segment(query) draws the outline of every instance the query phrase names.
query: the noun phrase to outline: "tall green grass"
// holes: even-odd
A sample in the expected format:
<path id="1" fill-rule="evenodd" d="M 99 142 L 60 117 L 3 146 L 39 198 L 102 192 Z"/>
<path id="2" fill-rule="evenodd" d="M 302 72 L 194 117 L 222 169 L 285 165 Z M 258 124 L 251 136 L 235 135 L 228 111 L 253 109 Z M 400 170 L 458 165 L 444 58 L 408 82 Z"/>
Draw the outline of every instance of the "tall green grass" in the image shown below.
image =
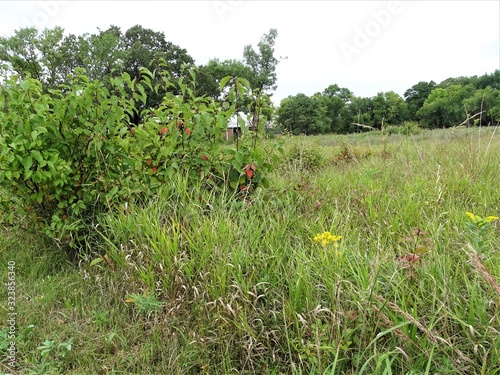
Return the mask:
<path id="1" fill-rule="evenodd" d="M 116 209 L 96 226 L 92 251 L 77 264 L 56 248 L 51 248 L 31 233 L 1 232 L 2 276 L 8 260 L 15 257 L 19 275 L 18 332 L 27 332 L 19 341 L 19 373 L 122 374 L 500 374 L 500 298 L 494 284 L 500 282 L 499 241 L 500 227 L 496 221 L 487 233 L 489 244 L 476 258 L 467 244 L 472 241 L 466 227 L 466 210 L 481 216 L 500 215 L 500 139 L 495 128 L 426 131 L 410 136 L 367 133 L 346 136 L 286 137 L 286 156 L 276 168 L 270 188 L 245 199 L 237 198 L 229 191 L 212 196 L 200 188 L 187 186 L 181 177 L 165 186 L 157 199 Z M 45 339 L 63 344 L 73 337 L 72 351 L 53 350 L 44 362 L 39 347 Z M 327 230 L 343 239 L 325 247 L 313 241 L 314 236 Z M 6 290 L 0 291 L 0 298 L 5 299 Z"/>

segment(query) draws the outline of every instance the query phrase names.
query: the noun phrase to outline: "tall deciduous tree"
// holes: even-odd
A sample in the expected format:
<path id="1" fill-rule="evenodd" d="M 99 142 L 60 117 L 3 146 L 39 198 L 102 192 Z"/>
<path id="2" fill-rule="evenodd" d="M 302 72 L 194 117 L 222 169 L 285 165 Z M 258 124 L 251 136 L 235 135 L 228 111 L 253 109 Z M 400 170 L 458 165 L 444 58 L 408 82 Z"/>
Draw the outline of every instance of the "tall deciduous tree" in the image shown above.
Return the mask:
<path id="1" fill-rule="evenodd" d="M 320 99 L 316 97 L 309 97 L 304 94 L 296 94 L 298 95 L 288 97 L 282 100 L 276 111 L 278 124 L 281 128 L 290 132 L 295 135 L 300 134 L 319 134 L 327 132 L 329 126 L 325 114 L 325 110 Z"/>
<path id="2" fill-rule="evenodd" d="M 468 125 L 476 124 L 481 126 L 498 125 L 500 121 L 500 90 L 487 86 L 486 88 L 475 91 L 472 97 L 468 98 L 463 101 L 463 105 L 465 110 L 470 117 L 476 116 Z"/>
<path id="3" fill-rule="evenodd" d="M 326 121 L 329 123 L 328 131 L 335 133 L 347 133 L 352 131 L 352 127 L 351 120 L 348 108 L 353 96 L 352 92 L 346 88 L 340 88 L 336 83 L 327 87 L 321 94 L 317 94 L 322 101 L 325 108 Z"/>
<path id="4" fill-rule="evenodd" d="M 80 46 L 86 42 L 86 48 L 88 51 L 88 56 L 80 56 L 81 60 L 84 61 L 84 65 L 91 77 L 95 77 L 95 79 L 100 79 L 118 76 L 124 71 L 126 67 L 125 63 L 126 53 L 124 42 L 124 36 L 119 27 L 115 26 L 111 26 L 106 30 L 99 30 L 99 34 L 86 35 L 86 40 L 80 39 Z"/>
<path id="5" fill-rule="evenodd" d="M 387 125 L 401 125 L 406 118 L 407 106 L 403 98 L 393 91 L 384 92 L 379 93 L 374 97 L 372 99 L 372 106 L 373 104 L 372 115 L 373 127 L 380 129 Z"/>
<path id="6" fill-rule="evenodd" d="M 422 107 L 417 113 L 423 125 L 429 128 L 444 128 L 454 126 L 463 122 L 467 117 L 467 111 L 463 104 L 465 99 L 470 98 L 474 95 L 474 86 L 469 84 L 464 86 L 460 85 L 451 85 L 445 88 L 437 87 L 429 94 Z"/>
<path id="7" fill-rule="evenodd" d="M 354 96 L 351 101 L 349 108 L 350 118 L 352 124 L 360 124 L 369 126 L 373 128 L 373 124 L 372 115 L 373 107 L 372 98 L 366 97 L 360 97 Z M 359 126 L 353 125 L 359 132 L 367 129 Z"/>
<path id="8" fill-rule="evenodd" d="M 229 76 L 243 78 L 250 82 L 252 79 L 252 70 L 242 62 L 238 60 L 227 60 L 221 61 L 216 58 L 210 60 L 207 64 L 199 67 L 197 79 L 197 93 L 200 95 L 206 95 L 214 98 L 215 99 L 219 99 L 222 94 L 219 85 L 220 82 L 224 77 Z"/>
<path id="9" fill-rule="evenodd" d="M 182 65 L 194 63 L 193 58 L 188 54 L 186 50 L 166 40 L 163 32 L 157 32 L 137 25 L 132 27 L 125 32 L 123 41 L 124 45 L 124 63 L 125 71 L 133 78 L 140 78 L 140 68 L 144 67 L 151 71 L 157 73 L 152 83 L 154 85 L 158 85 L 162 79 L 161 75 L 165 70 L 174 79 L 182 76 Z M 146 89 L 148 99 L 146 104 L 142 106 L 143 108 L 154 107 L 158 106 L 166 92 L 164 88 L 156 92 Z M 132 121 L 137 124 L 139 120 L 140 114 L 136 113 Z M 173 90 L 180 94 L 179 88 L 174 87 Z"/>
<path id="10" fill-rule="evenodd" d="M 138 77 L 140 73 L 138 68 L 145 67 L 151 71 L 158 69 L 166 69 L 175 79 L 181 75 L 181 68 L 184 63 L 194 63 L 193 58 L 188 54 L 186 50 L 166 40 L 164 32 L 156 32 L 150 29 L 146 29 L 139 25 L 136 25 L 127 30 L 124 35 L 123 44 L 124 42 L 125 57 L 124 61 L 125 71 L 133 77 Z M 162 66 L 164 60 L 166 67 Z"/>
<path id="11" fill-rule="evenodd" d="M 404 95 L 403 95 L 408 106 L 408 119 L 416 122 L 416 114 L 419 109 L 423 106 L 425 100 L 433 89 L 436 87 L 436 83 L 433 81 L 428 82 L 420 81 L 409 89 L 405 91 Z"/>
<path id="12" fill-rule="evenodd" d="M 276 71 L 276 67 L 279 61 L 274 55 L 274 46 L 278 33 L 276 29 L 271 29 L 268 34 L 264 34 L 257 46 L 257 51 L 251 45 L 247 45 L 244 47 L 243 58 L 244 63 L 252 70 L 252 78 L 250 82 L 254 91 L 258 91 L 266 94 L 270 96 L 276 88 L 276 82 L 277 78 Z"/>
<path id="13" fill-rule="evenodd" d="M 493 73 L 489 74 L 485 74 L 477 78 L 477 86 L 475 86 L 479 89 L 484 89 L 489 86 L 495 89 L 496 89 L 500 90 L 500 69 L 496 69 Z"/>
<path id="14" fill-rule="evenodd" d="M 39 47 L 39 38 L 37 28 L 21 28 L 23 29 L 16 30 L 14 35 L 10 37 L 0 37 L 0 61 L 7 64 L 9 71 L 20 75 L 23 79 L 29 76 L 38 80 L 42 80 L 43 68 L 39 58 L 40 54 Z"/>

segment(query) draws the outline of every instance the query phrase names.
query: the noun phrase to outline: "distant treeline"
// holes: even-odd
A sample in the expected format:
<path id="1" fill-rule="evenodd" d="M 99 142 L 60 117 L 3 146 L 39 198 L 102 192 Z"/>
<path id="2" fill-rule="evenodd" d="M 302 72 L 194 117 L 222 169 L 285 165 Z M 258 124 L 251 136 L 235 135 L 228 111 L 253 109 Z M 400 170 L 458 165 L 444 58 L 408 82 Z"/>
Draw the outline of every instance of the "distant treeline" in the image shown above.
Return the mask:
<path id="1" fill-rule="evenodd" d="M 373 97 L 358 97 L 347 88 L 342 88 L 335 84 L 328 86 L 323 92 L 308 96 L 300 94 L 283 99 L 274 114 L 274 125 L 295 134 L 348 133 L 414 123 L 426 128 L 442 128 L 464 125 L 470 126 L 479 125 L 484 126 L 497 125 L 500 120 L 500 69 L 492 73 L 480 76 L 449 78 L 439 83 L 420 81 L 407 90 L 402 97 L 393 91 L 381 92 Z M 35 28 L 23 28 L 15 31 L 12 36 L 0 37 L 0 73 L 4 75 L 17 74 L 22 78 L 29 76 L 41 82 L 45 93 L 69 83 L 68 76 L 74 73 L 76 68 L 84 68 L 90 80 L 99 80 L 105 84 L 112 78 L 127 72 L 132 78 L 140 79 L 140 66 L 156 72 L 167 72 L 173 79 L 183 75 L 183 64 L 195 65 L 195 61 L 186 50 L 166 40 L 165 34 L 137 25 L 123 32 L 117 25 L 94 34 L 66 35 L 61 27 L 40 31 Z M 255 49 L 251 44 L 244 46 L 242 60 L 221 60 L 215 58 L 196 68 L 196 96 L 206 95 L 217 101 L 224 96 L 218 85 L 222 78 L 228 75 L 247 79 L 253 91 L 271 96 L 276 88 L 276 67 L 280 60 L 274 56 L 274 46 L 278 34 L 276 29 L 271 29 L 268 34 L 264 34 Z M 166 93 L 161 91 L 149 90 L 144 108 L 157 107 Z M 241 103 L 242 111 L 249 112 L 248 103 Z M 172 86 L 169 90 L 179 94 L 179 88 Z M 157 74 L 156 79 L 161 80 L 161 74 Z"/>
<path id="2" fill-rule="evenodd" d="M 369 129 L 382 129 L 387 126 L 399 126 L 409 122 L 418 123 L 419 126 L 431 129 L 436 128 L 444 128 L 462 125 L 472 126 L 477 125 L 485 126 L 498 125 L 500 118 L 500 69 L 493 73 L 470 77 L 449 78 L 439 83 L 420 81 L 404 92 L 404 98 L 392 91 L 382 92 L 373 97 L 356 97 L 348 88 L 342 88 L 335 84 L 328 87 L 322 92 L 309 97 L 303 94 L 288 97 L 282 100 L 277 111 L 277 125 L 295 134 L 349 133 L 363 131 Z"/>

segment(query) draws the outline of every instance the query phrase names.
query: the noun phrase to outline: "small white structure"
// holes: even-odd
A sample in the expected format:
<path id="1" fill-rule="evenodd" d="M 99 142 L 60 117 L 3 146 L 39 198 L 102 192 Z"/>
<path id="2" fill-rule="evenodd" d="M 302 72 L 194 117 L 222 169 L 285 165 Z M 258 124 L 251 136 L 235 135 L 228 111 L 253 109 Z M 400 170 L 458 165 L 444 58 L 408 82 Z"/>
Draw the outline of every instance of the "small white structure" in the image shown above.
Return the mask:
<path id="1" fill-rule="evenodd" d="M 245 126 L 248 127 L 250 126 L 250 122 L 247 119 L 247 114 L 243 113 L 244 112 L 239 112 L 237 117 L 237 115 L 236 114 L 231 117 L 227 126 L 227 129 L 225 134 L 225 138 L 227 141 L 235 137 L 237 137 L 241 135 L 241 127 L 238 123 L 238 116 L 242 119 L 243 119 Z"/>

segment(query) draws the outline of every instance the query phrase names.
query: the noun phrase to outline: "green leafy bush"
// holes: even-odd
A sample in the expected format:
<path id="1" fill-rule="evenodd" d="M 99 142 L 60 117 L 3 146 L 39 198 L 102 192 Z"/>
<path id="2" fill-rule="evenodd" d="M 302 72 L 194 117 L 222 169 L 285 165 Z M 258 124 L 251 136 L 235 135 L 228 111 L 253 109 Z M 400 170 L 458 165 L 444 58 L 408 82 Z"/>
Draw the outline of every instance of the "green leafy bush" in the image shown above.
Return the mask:
<path id="1" fill-rule="evenodd" d="M 392 125 L 388 126 L 384 129 L 384 133 L 387 134 L 392 135 L 396 134 L 403 135 L 412 135 L 421 133 L 422 130 L 417 122 L 412 121 L 409 121 L 405 122 L 401 125 Z"/>
<path id="2" fill-rule="evenodd" d="M 143 68 L 141 81 L 133 80 L 126 73 L 107 82 L 90 81 L 83 70 L 78 70 L 68 84 L 44 94 L 40 82 L 30 78 L 21 80 L 18 76 L 6 77 L 0 88 L 0 184 L 10 195 L 2 198 L 5 208 L 11 208 L 15 199 L 24 203 L 17 211 L 32 214 L 41 225 L 43 232 L 69 245 L 76 246 L 89 234 L 88 228 L 95 220 L 96 215 L 118 204 L 125 205 L 132 198 L 148 199 L 155 195 L 162 184 L 180 173 L 192 183 L 201 183 L 211 189 L 229 188 L 247 193 L 259 186 L 267 186 L 266 176 L 271 167 L 267 156 L 258 146 L 259 134 L 250 131 L 235 145 L 225 143 L 224 134 L 230 117 L 236 113 L 237 104 L 251 93 L 247 80 L 226 78 L 221 83 L 221 87 L 227 94 L 227 100 L 220 102 L 194 95 L 196 72 L 194 68 L 186 68 L 184 75 L 173 83 L 166 72 L 162 77 L 164 88 L 179 87 L 182 95 L 167 93 L 159 107 L 140 110 L 146 103 L 146 87 L 156 92 L 160 89 L 151 85 L 153 74 Z M 254 115 L 258 117 L 261 113 L 261 97 L 255 96 L 253 101 Z M 128 119 L 138 112 L 143 120 L 138 126 L 132 127 Z M 16 214 L 11 210 L 8 218 L 13 221 Z"/>
<path id="3" fill-rule="evenodd" d="M 313 171 L 323 166 L 325 161 L 323 155 L 315 148 L 311 148 L 298 145 L 294 145 L 290 151 L 288 159 L 289 163 L 293 165 L 297 170 L 302 170 Z"/>

